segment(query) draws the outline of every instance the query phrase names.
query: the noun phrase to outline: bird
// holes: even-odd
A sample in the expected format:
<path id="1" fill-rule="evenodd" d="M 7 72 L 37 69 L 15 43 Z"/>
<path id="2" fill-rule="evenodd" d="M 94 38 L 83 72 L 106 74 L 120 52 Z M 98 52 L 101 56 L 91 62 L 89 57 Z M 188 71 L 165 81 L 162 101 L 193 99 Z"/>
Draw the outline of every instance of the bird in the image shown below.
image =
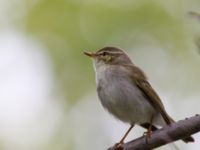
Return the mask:
<path id="1" fill-rule="evenodd" d="M 97 92 L 99 98 L 101 103 L 106 110 L 115 117 L 123 122 L 130 124 L 130 127 L 121 139 L 116 145 L 117 146 L 123 145 L 125 139 L 131 130 L 136 124 L 146 129 L 149 138 L 152 132 L 160 128 L 171 124 L 175 122 L 169 115 L 166 111 L 164 106 L 160 98 L 149 82 L 147 77 L 145 73 L 139 67 L 134 64 L 128 55 L 125 51 L 119 48 L 115 47 L 107 46 L 95 52 L 84 52 L 84 54 L 92 58 L 96 78 Z M 189 136 L 181 140 L 187 143 L 190 142 L 194 142 L 193 137 Z"/>

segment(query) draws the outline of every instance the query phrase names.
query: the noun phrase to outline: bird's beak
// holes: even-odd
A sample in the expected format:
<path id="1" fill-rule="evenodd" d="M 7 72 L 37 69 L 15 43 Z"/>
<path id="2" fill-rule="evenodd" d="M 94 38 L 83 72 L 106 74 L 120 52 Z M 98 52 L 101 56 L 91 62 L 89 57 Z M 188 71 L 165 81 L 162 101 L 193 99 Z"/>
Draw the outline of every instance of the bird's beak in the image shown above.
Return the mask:
<path id="1" fill-rule="evenodd" d="M 96 53 L 92 52 L 83 52 L 84 54 L 92 58 L 96 57 L 98 55 Z"/>

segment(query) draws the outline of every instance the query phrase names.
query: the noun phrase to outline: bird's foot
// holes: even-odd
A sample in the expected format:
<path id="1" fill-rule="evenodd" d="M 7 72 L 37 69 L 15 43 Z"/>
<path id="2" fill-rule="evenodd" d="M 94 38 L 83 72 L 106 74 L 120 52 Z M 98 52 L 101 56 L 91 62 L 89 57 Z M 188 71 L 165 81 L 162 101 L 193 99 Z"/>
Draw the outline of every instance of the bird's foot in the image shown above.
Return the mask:
<path id="1" fill-rule="evenodd" d="M 146 141 L 147 145 L 149 142 L 148 142 L 151 137 L 152 131 L 147 130 L 149 131 L 143 133 L 143 136 L 145 136 Z"/>
<path id="2" fill-rule="evenodd" d="M 122 142 L 118 142 L 120 143 L 116 143 L 114 146 L 114 150 L 123 150 L 123 144 L 125 143 Z"/>
<path id="3" fill-rule="evenodd" d="M 151 137 L 152 131 L 146 131 L 148 132 L 144 132 L 143 135 L 144 136 L 145 136 L 150 139 Z"/>

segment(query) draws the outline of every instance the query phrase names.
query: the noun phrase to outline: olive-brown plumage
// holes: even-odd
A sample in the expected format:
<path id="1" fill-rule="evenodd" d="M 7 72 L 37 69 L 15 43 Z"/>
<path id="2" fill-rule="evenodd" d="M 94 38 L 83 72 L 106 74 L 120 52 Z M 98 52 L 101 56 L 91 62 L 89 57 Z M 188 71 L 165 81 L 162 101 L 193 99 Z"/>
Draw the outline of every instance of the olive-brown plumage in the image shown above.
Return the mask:
<path id="1" fill-rule="evenodd" d="M 168 115 L 161 100 L 158 95 L 155 91 L 151 86 L 146 76 L 142 70 L 138 67 L 133 64 L 131 60 L 126 53 L 122 50 L 118 48 L 114 47 L 105 47 L 96 52 L 91 53 L 83 52 L 88 56 L 92 58 L 96 75 L 97 92 L 100 100 L 104 108 L 108 110 L 114 116 L 124 122 L 128 122 L 132 125 L 120 142 L 122 144 L 124 140 L 128 133 L 132 128 L 136 124 L 148 129 L 148 132 L 156 130 L 160 126 L 162 127 L 170 124 L 175 121 Z M 182 140 L 188 142 L 194 141 L 193 137 L 188 137 Z"/>

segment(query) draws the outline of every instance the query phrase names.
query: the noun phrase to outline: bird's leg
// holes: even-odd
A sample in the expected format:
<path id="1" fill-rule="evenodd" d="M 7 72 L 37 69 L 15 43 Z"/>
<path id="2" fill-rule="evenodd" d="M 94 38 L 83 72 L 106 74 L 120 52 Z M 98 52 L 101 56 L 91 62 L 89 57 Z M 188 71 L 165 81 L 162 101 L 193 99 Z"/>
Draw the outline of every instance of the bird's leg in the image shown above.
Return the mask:
<path id="1" fill-rule="evenodd" d="M 130 128 L 129 128 L 120 141 L 120 142 L 115 144 L 116 149 L 118 150 L 123 149 L 122 146 L 124 142 L 125 139 L 131 130 L 134 126 L 134 124 L 131 124 Z"/>
<path id="2" fill-rule="evenodd" d="M 152 126 L 153 120 L 153 116 L 152 114 L 150 121 L 149 127 L 146 133 L 145 131 L 144 134 L 145 136 L 146 134 L 147 138 L 151 138 Z"/>
<path id="3" fill-rule="evenodd" d="M 152 127 L 153 119 L 153 114 L 150 121 L 150 125 L 147 132 L 147 137 L 150 138 L 151 138 Z"/>
<path id="4" fill-rule="evenodd" d="M 131 130 L 134 126 L 135 125 L 131 125 L 130 127 L 122 138 L 119 143 L 122 143 L 122 145 L 124 141 L 127 136 Z"/>
<path id="5" fill-rule="evenodd" d="M 149 126 L 146 133 L 145 131 L 144 133 L 144 137 L 146 134 L 146 139 L 145 137 L 146 140 L 147 145 L 148 143 L 148 139 L 152 138 L 151 137 L 152 127 L 153 120 L 153 116 L 152 114 L 150 121 Z M 149 148 L 150 150 L 152 149 L 150 148 Z"/>

